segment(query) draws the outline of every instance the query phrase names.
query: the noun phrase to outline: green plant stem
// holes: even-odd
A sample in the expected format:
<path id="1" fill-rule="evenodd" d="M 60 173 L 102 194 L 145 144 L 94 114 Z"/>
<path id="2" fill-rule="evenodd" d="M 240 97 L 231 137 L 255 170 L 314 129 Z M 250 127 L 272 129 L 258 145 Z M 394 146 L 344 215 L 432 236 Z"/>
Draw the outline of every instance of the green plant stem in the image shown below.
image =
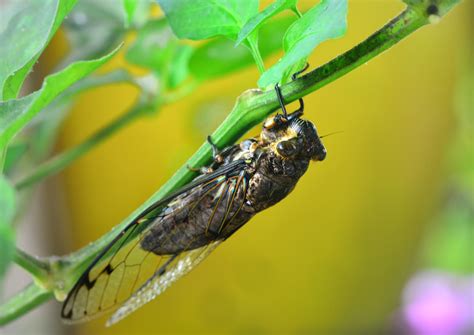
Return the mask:
<path id="1" fill-rule="evenodd" d="M 315 91 L 370 60 L 429 22 L 425 7 L 419 5 L 407 9 L 391 21 L 380 30 L 358 45 L 329 62 L 292 82 L 282 86 L 282 92 L 288 103 Z M 63 276 L 67 276 L 55 290 L 57 296 L 64 296 L 90 262 L 101 250 L 105 246 L 111 242 L 119 231 L 120 231 L 136 216 L 165 195 L 189 182 L 196 175 L 186 167 L 188 166 L 197 167 L 207 165 L 211 159 L 211 149 L 207 141 L 197 151 L 159 190 L 122 222 L 96 241 L 78 251 L 60 258 L 64 267 L 57 267 Z M 212 135 L 214 141 L 220 148 L 231 144 L 279 107 L 275 93 L 271 91 L 263 92 L 257 89 L 244 92 L 238 99 L 233 109 L 229 115 Z M 442 16 L 456 5 L 459 0 L 438 0 L 439 14 Z M 13 316 L 18 317 L 22 313 L 17 313 Z M 37 300 L 38 305 L 44 301 Z M 21 306 L 17 306 L 17 310 L 21 310 Z"/>
<path id="2" fill-rule="evenodd" d="M 26 253 L 20 249 L 16 249 L 14 257 L 14 262 L 17 264 L 33 276 L 37 281 L 41 282 L 45 282 L 47 279 L 49 271 L 49 263 L 43 262 L 37 258 Z"/>
<path id="3" fill-rule="evenodd" d="M 29 174 L 19 180 L 15 185 L 17 190 L 21 190 L 32 185 L 45 178 L 57 173 L 69 165 L 74 161 L 88 152 L 102 142 L 145 113 L 154 108 L 154 104 L 143 102 L 139 102 L 129 110 L 95 133 L 83 142 L 72 148 L 53 157 L 44 163 L 42 164 Z"/>
<path id="4" fill-rule="evenodd" d="M 265 68 L 264 65 L 263 60 L 259 51 L 257 47 L 253 47 L 253 56 L 256 63 L 259 71 L 261 74 L 265 72 Z"/>
<path id="5" fill-rule="evenodd" d="M 265 68 L 263 60 L 260 52 L 258 46 L 258 35 L 254 34 L 253 34 L 247 38 L 247 43 L 246 43 L 249 48 L 254 59 L 256 63 L 258 69 L 261 74 L 265 72 Z"/>
<path id="6" fill-rule="evenodd" d="M 52 292 L 40 287 L 33 283 L 32 283 L 18 293 L 5 303 L 0 306 L 0 326 L 8 323 L 27 313 L 38 306 L 52 298 L 54 296 L 53 292 Z"/>
<path id="7" fill-rule="evenodd" d="M 298 18 L 301 18 L 302 17 L 302 13 L 298 10 L 297 6 L 294 6 L 294 7 L 290 9 L 296 14 Z"/>
<path id="8" fill-rule="evenodd" d="M 6 158 L 7 148 L 5 147 L 0 147 L 0 174 L 3 171 L 5 163 Z"/>

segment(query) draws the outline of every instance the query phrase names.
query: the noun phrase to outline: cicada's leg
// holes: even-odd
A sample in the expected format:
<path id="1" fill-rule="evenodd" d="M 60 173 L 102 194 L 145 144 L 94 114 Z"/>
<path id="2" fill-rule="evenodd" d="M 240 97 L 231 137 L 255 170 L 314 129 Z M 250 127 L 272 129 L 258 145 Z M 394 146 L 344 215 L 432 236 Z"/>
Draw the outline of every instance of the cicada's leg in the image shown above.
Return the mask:
<path id="1" fill-rule="evenodd" d="M 298 101 L 299 101 L 299 105 L 300 105 L 298 109 L 292 112 L 291 115 L 296 115 L 301 116 L 303 114 L 304 110 L 304 102 L 302 98 L 299 98 Z"/>
<path id="2" fill-rule="evenodd" d="M 212 149 L 213 159 L 214 163 L 215 163 L 219 164 L 223 162 L 223 157 L 221 154 L 221 152 L 217 147 L 212 140 L 210 135 L 208 136 L 207 137 L 207 141 L 210 145 Z M 212 173 L 214 170 L 211 166 L 196 168 L 192 167 L 188 165 L 187 167 L 190 171 L 197 172 L 204 174 Z"/>
<path id="3" fill-rule="evenodd" d="M 213 158 L 215 163 L 219 163 L 219 164 L 223 162 L 223 157 L 221 154 L 221 152 L 214 143 L 210 135 L 207 136 L 207 141 L 210 145 L 212 149 Z"/>
<path id="4" fill-rule="evenodd" d="M 198 168 L 192 167 L 190 165 L 186 165 L 187 169 L 193 172 L 197 172 L 201 174 L 205 174 L 212 173 L 214 170 L 210 167 L 202 167 Z"/>

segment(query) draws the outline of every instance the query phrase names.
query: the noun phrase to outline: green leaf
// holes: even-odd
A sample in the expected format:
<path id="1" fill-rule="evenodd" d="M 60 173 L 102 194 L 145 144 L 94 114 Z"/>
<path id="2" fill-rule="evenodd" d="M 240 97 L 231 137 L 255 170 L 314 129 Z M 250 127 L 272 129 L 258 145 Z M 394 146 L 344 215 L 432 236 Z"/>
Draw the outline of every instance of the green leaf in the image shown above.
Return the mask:
<path id="1" fill-rule="evenodd" d="M 149 13 L 150 4 L 151 0 L 122 0 L 125 19 L 125 27 L 129 27 L 134 25 L 136 26 L 140 26 L 145 23 L 147 17 Z"/>
<path id="2" fill-rule="evenodd" d="M 187 45 L 178 45 L 175 52 L 175 56 L 171 59 L 170 68 L 169 74 L 167 79 L 168 87 L 172 89 L 177 87 L 180 84 L 188 77 L 189 73 L 189 62 L 194 50 L 193 46 Z"/>
<path id="3" fill-rule="evenodd" d="M 120 47 L 118 47 L 107 55 L 96 60 L 86 61 L 80 61 L 69 66 L 65 69 L 46 78 L 42 85 L 41 89 L 23 98 L 4 102 L 0 102 L 0 148 L 4 148 L 11 138 L 18 132 L 37 114 L 57 96 L 74 83 L 83 78 L 101 66 L 113 57 Z"/>
<path id="4" fill-rule="evenodd" d="M 14 233 L 10 224 L 13 219 L 15 212 L 15 190 L 8 182 L 4 176 L 0 174 L 0 279 L 2 278 L 7 268 L 13 257 L 15 245 L 14 244 Z"/>
<path id="5" fill-rule="evenodd" d="M 14 256 L 15 248 L 15 239 L 14 232 L 11 226 L 7 224 L 5 224 L 0 221 L 0 281 L 4 276 L 6 271 Z"/>
<path id="6" fill-rule="evenodd" d="M 218 38 L 198 46 L 190 58 L 190 72 L 197 80 L 206 80 L 219 77 L 253 64 L 253 59 L 245 46 L 241 45 L 234 47 L 233 41 L 223 38 Z M 262 55 L 265 58 L 279 50 L 281 46 L 281 42 L 285 32 L 291 24 L 295 21 L 295 17 L 286 17 L 273 20 L 262 26 L 260 33 L 260 47 Z"/>
<path id="7" fill-rule="evenodd" d="M 178 40 L 174 35 L 165 18 L 160 19 L 151 20 L 139 31 L 136 39 L 125 55 L 126 60 L 133 64 L 147 68 L 160 76 L 168 88 L 174 88 L 187 78 L 188 72 L 188 67 L 189 59 L 195 47 L 188 45 L 181 45 Z"/>
<path id="8" fill-rule="evenodd" d="M 14 218 L 15 210 L 16 197 L 14 188 L 12 187 L 4 175 L 0 175 L 0 223 L 6 224 L 11 222 Z"/>
<path id="9" fill-rule="evenodd" d="M 69 42 L 70 50 L 70 54 L 61 63 L 59 67 L 61 69 L 73 62 L 80 60 L 87 60 L 99 58 L 123 40 L 126 32 L 124 28 L 123 13 L 121 6 L 117 6 L 117 1 L 81 0 L 67 18 L 62 27 Z"/>
<path id="10" fill-rule="evenodd" d="M 461 201 L 450 205 L 442 211 L 436 220 L 436 224 L 428 237 L 425 249 L 425 261 L 427 266 L 458 273 L 472 273 L 474 270 L 474 260 L 472 256 L 472 246 L 474 241 L 473 228 L 474 217 L 468 203 L 464 205 Z"/>
<path id="11" fill-rule="evenodd" d="M 150 20 L 143 28 L 139 30 L 136 40 L 127 51 L 125 57 L 127 61 L 133 64 L 154 70 L 156 72 L 161 74 L 163 71 L 165 66 L 170 60 L 173 55 L 178 42 L 177 38 L 173 34 L 165 18 L 162 19 Z"/>
<path id="12" fill-rule="evenodd" d="M 258 82 L 260 87 L 266 87 L 278 83 L 292 66 L 300 62 L 309 56 L 314 49 L 322 42 L 331 39 L 339 37 L 345 34 L 346 30 L 347 0 L 322 0 L 317 6 L 312 8 L 290 26 L 283 40 L 283 46 L 286 54 L 272 67 L 265 72 L 260 78 Z"/>
<path id="13" fill-rule="evenodd" d="M 277 0 L 262 11 L 248 20 L 239 33 L 237 40 L 235 44 L 237 46 L 251 34 L 261 27 L 267 20 L 276 15 L 284 10 L 291 8 L 296 8 L 296 4 L 298 0 Z"/>
<path id="14" fill-rule="evenodd" d="M 179 38 L 184 39 L 199 40 L 219 36 L 223 36 L 235 40 L 239 32 L 249 18 L 250 18 L 258 12 L 259 0 L 161 0 L 157 0 L 162 9 L 165 13 L 174 32 Z"/>
<path id="15" fill-rule="evenodd" d="M 58 97 L 50 104 L 42 110 L 41 114 L 47 114 L 48 116 L 41 122 L 34 127 L 32 132 L 28 132 L 30 140 L 29 142 L 30 146 L 28 152 L 29 158 L 34 162 L 40 162 L 50 155 L 53 149 L 57 139 L 59 130 L 62 123 L 72 105 L 72 99 L 63 99 L 62 97 Z M 32 122 L 27 125 L 30 126 Z"/>
<path id="16" fill-rule="evenodd" d="M 12 99 L 16 97 L 26 77 L 42 52 L 56 31 L 67 14 L 71 11 L 77 0 L 24 0 L 20 1 L 7 2 L 6 8 L 2 8 L 2 19 L 5 23 L 5 27 L 0 26 L 0 52 L 2 59 L 0 63 L 0 100 L 5 100 Z"/>
<path id="17" fill-rule="evenodd" d="M 123 0 L 123 5 L 125 17 L 125 23 L 126 27 L 130 26 L 133 20 L 136 8 L 137 8 L 138 2 L 137 0 Z"/>
<path id="18" fill-rule="evenodd" d="M 28 143 L 25 141 L 19 141 L 8 146 L 6 155 L 5 159 L 4 168 L 5 173 L 7 173 L 11 170 L 24 154 L 27 151 L 28 147 Z"/>

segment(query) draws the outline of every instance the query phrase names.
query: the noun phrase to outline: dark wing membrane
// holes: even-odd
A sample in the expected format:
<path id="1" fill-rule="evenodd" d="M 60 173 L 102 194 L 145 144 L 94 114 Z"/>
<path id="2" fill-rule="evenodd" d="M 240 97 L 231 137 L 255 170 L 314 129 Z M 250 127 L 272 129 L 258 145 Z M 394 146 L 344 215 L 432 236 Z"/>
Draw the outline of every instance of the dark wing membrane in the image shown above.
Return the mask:
<path id="1" fill-rule="evenodd" d="M 211 190 L 221 189 L 220 201 L 225 201 L 229 209 L 239 187 L 244 195 L 248 184 L 242 181 L 242 172 L 246 163 L 242 161 L 236 161 L 220 168 L 214 172 L 196 179 L 185 187 L 151 206 L 130 223 L 96 258 L 82 275 L 68 295 L 63 305 L 61 315 L 66 322 L 82 322 L 96 317 L 112 309 L 117 305 L 126 301 L 125 305 L 119 309 L 110 321 L 114 323 L 162 292 L 176 280 L 188 272 L 218 245 L 218 241 L 192 250 L 184 249 L 181 253 L 165 255 L 157 255 L 152 252 L 142 248 L 141 242 L 153 226 L 161 222 L 156 219 L 164 208 L 177 197 L 188 192 L 193 192 L 199 188 L 201 194 L 205 194 Z M 174 227 L 165 238 L 172 242 L 176 234 L 182 234 L 181 228 Z M 198 196 L 196 203 L 187 205 L 195 206 L 204 198 Z M 242 206 L 245 197 L 240 197 L 238 206 Z"/>

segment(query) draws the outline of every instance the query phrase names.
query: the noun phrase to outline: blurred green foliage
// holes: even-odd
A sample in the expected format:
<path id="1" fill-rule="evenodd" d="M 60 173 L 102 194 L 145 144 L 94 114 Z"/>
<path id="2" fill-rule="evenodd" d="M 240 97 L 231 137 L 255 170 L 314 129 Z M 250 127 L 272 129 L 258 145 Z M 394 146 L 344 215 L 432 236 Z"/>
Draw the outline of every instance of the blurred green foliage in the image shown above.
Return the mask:
<path id="1" fill-rule="evenodd" d="M 3 32 L 0 37 L 0 41 L 2 60 L 0 70 L 0 100 L 8 100 L 16 97 L 26 77 L 39 57 L 50 41 L 66 16 L 74 6 L 77 0 L 47 0 L 39 2 L 34 0 L 28 0 L 15 3 L 9 5 L 10 15 L 7 28 Z"/>
<path id="2" fill-rule="evenodd" d="M 239 32 L 247 21 L 258 12 L 259 0 L 248 0 L 243 2 L 239 0 L 216 0 L 212 1 L 200 0 L 157 0 L 176 36 L 181 39 L 201 40 L 219 36 L 223 36 L 233 40 L 237 38 Z"/>
<path id="3" fill-rule="evenodd" d="M 14 233 L 10 223 L 14 217 L 16 204 L 16 194 L 9 182 L 4 176 L 0 175 L 0 284 L 2 283 L 3 275 L 5 274 L 8 264 L 13 259 L 15 243 L 14 240 Z"/>
<path id="4" fill-rule="evenodd" d="M 474 116 L 472 112 L 474 107 L 474 99 L 472 93 L 474 89 L 474 63 L 473 59 L 467 59 L 459 74 L 459 80 L 457 85 L 454 103 L 456 115 L 456 131 L 452 140 L 447 162 L 450 176 L 447 180 L 444 203 L 442 204 L 440 212 L 434 223 L 434 227 L 426 241 L 424 258 L 425 266 L 461 274 L 474 274 L 474 144 L 473 140 L 474 128 Z M 472 52 L 474 47 L 470 46 Z"/>
<path id="5" fill-rule="evenodd" d="M 266 21 L 274 16 L 287 9 L 292 9 L 295 13 L 299 14 L 296 6 L 297 0 L 277 0 L 268 6 L 260 12 L 249 18 L 245 24 L 241 29 L 238 35 L 237 39 L 235 43 L 236 46 L 240 44 L 252 34 L 257 33 L 258 31 Z"/>

